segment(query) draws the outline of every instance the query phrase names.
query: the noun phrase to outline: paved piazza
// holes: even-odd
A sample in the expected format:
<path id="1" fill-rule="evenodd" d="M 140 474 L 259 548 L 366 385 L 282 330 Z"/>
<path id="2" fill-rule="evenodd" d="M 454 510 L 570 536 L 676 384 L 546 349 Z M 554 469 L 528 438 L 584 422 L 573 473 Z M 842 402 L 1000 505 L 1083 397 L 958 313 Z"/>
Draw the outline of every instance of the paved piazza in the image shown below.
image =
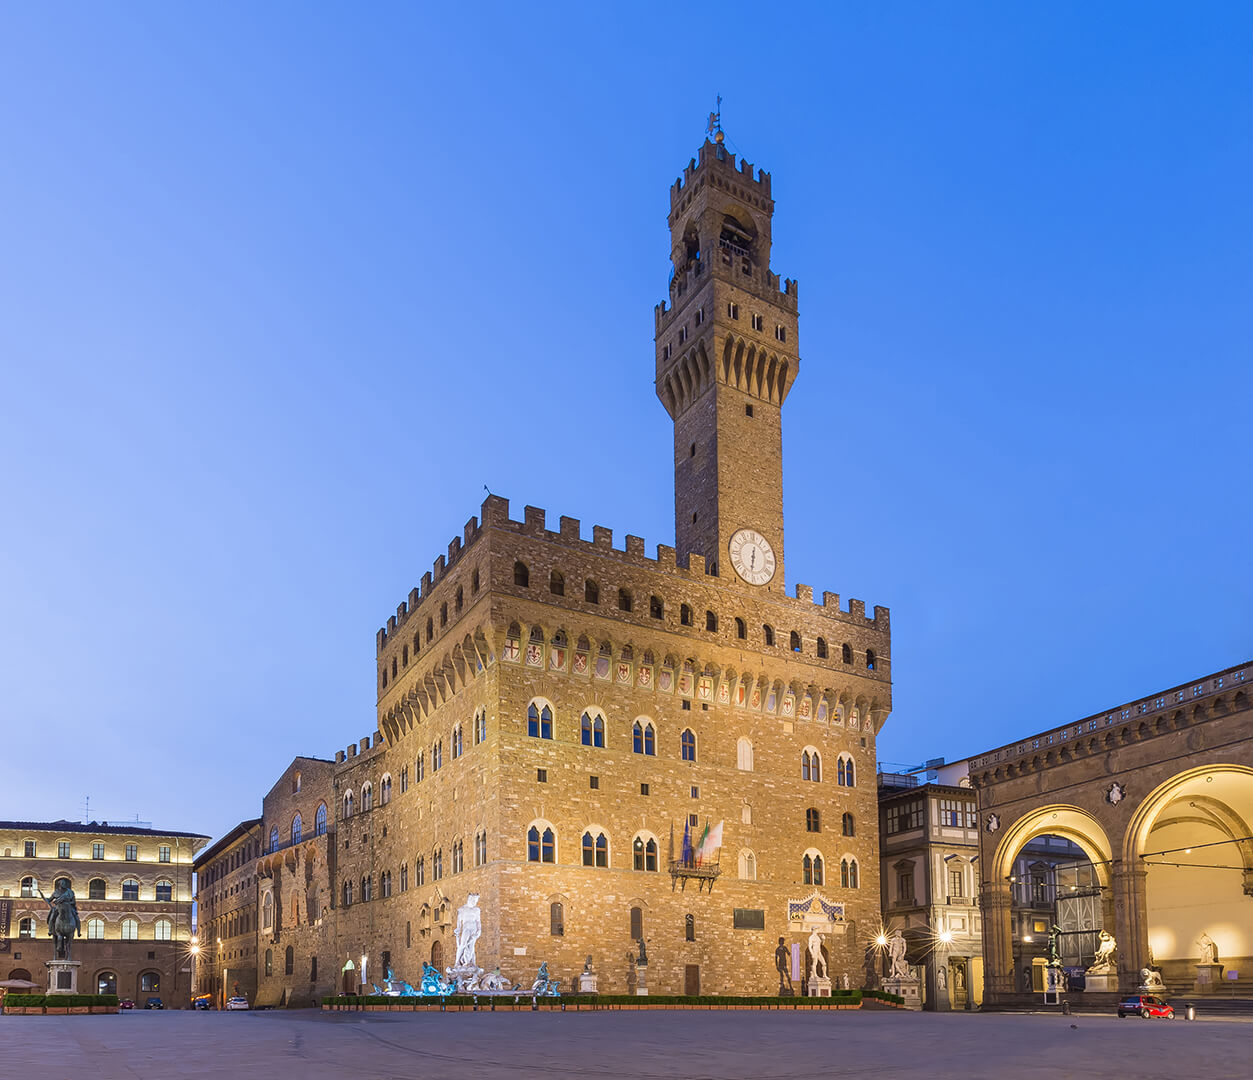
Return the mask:
<path id="1" fill-rule="evenodd" d="M 396 1015 L 330 1014 L 311 1011 L 258 1013 L 136 1012 L 116 1017 L 0 1017 L 0 1077 L 38 1077 L 42 1080 L 260 1077 L 302 1080 L 395 1080 L 432 1077 L 551 1077 L 726 1078 L 761 1080 L 844 1076 L 988 1078 L 1057 1080 L 1064 1078 L 1248 1077 L 1251 1024 L 1240 1021 L 1151 1021 L 1099 1016 L 972 1014 L 687 1012 Z"/>

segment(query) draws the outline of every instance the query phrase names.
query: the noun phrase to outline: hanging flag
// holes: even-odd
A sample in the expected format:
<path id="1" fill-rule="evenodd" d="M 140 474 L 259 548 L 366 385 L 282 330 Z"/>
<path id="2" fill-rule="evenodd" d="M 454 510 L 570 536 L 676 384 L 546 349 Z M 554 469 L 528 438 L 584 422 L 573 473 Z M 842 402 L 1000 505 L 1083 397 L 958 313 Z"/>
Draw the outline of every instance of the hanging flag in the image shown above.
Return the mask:
<path id="1" fill-rule="evenodd" d="M 690 828 L 690 821 L 685 823 L 685 828 L 682 843 L 682 848 L 680 861 L 682 866 L 689 866 L 692 864 L 693 852 L 691 841 Z"/>
<path id="2" fill-rule="evenodd" d="M 724 821 L 720 822 L 708 831 L 705 843 L 705 856 L 707 860 L 713 861 L 717 860 L 722 843 Z"/>
<path id="3" fill-rule="evenodd" d="M 696 848 L 695 855 L 695 866 L 700 867 L 705 856 L 705 848 L 706 840 L 709 834 L 709 825 L 707 821 L 704 831 Z"/>

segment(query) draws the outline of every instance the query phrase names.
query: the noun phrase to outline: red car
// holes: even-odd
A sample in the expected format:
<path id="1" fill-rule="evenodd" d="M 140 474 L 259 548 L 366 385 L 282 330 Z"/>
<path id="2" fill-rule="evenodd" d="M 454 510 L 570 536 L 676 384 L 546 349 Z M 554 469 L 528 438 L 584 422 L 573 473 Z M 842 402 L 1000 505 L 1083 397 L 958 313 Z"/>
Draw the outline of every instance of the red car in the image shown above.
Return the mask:
<path id="1" fill-rule="evenodd" d="M 1118 1015 L 1121 1019 L 1129 1014 L 1137 1014 L 1144 1018 L 1159 1017 L 1174 1019 L 1175 1013 L 1172 1006 L 1159 997 L 1147 994 L 1127 996 L 1118 1002 Z"/>

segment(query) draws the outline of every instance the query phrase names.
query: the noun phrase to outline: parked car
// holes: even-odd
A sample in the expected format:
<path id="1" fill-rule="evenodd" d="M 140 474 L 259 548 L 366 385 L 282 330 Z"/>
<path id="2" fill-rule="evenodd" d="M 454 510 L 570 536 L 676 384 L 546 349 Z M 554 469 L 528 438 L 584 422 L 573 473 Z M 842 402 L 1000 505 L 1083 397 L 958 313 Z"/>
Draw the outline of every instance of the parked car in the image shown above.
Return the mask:
<path id="1" fill-rule="evenodd" d="M 207 994 L 199 995 L 192 998 L 192 1008 L 202 1010 L 208 1010 L 212 1008 L 211 996 Z"/>
<path id="2" fill-rule="evenodd" d="M 1117 1011 L 1118 1015 L 1121 1019 L 1129 1014 L 1137 1014 L 1144 1018 L 1159 1017 L 1173 1019 L 1175 1015 L 1173 1007 L 1162 998 L 1147 994 L 1138 994 L 1125 997 L 1119 1001 Z"/>
<path id="3" fill-rule="evenodd" d="M 144 1009 L 156 1009 L 160 1010 L 164 1008 L 162 999 L 158 996 L 149 996 L 145 1002 Z"/>
<path id="4" fill-rule="evenodd" d="M 135 1002 L 129 998 L 124 998 L 120 1000 L 119 1005 L 121 1009 L 135 1009 Z"/>
<path id="5" fill-rule="evenodd" d="M 246 998 L 241 996 L 237 996 L 229 999 L 226 1005 L 226 1010 L 249 1010 L 249 1004 Z"/>

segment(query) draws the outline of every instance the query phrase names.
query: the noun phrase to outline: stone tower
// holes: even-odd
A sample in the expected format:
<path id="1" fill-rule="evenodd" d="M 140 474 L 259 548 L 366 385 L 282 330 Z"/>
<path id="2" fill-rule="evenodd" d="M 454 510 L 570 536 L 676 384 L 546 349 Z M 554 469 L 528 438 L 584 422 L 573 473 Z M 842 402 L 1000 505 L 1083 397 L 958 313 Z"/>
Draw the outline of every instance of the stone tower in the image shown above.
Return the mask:
<path id="1" fill-rule="evenodd" d="M 672 187 L 669 223 L 672 241 L 670 303 L 656 306 L 656 392 L 674 422 L 676 546 L 681 563 L 691 554 L 703 556 L 707 572 L 774 592 L 784 591 L 781 424 L 781 408 L 797 372 L 797 283 L 774 275 L 770 267 L 772 204 L 770 175 L 734 158 L 717 134 L 716 141 L 706 141 Z"/>

